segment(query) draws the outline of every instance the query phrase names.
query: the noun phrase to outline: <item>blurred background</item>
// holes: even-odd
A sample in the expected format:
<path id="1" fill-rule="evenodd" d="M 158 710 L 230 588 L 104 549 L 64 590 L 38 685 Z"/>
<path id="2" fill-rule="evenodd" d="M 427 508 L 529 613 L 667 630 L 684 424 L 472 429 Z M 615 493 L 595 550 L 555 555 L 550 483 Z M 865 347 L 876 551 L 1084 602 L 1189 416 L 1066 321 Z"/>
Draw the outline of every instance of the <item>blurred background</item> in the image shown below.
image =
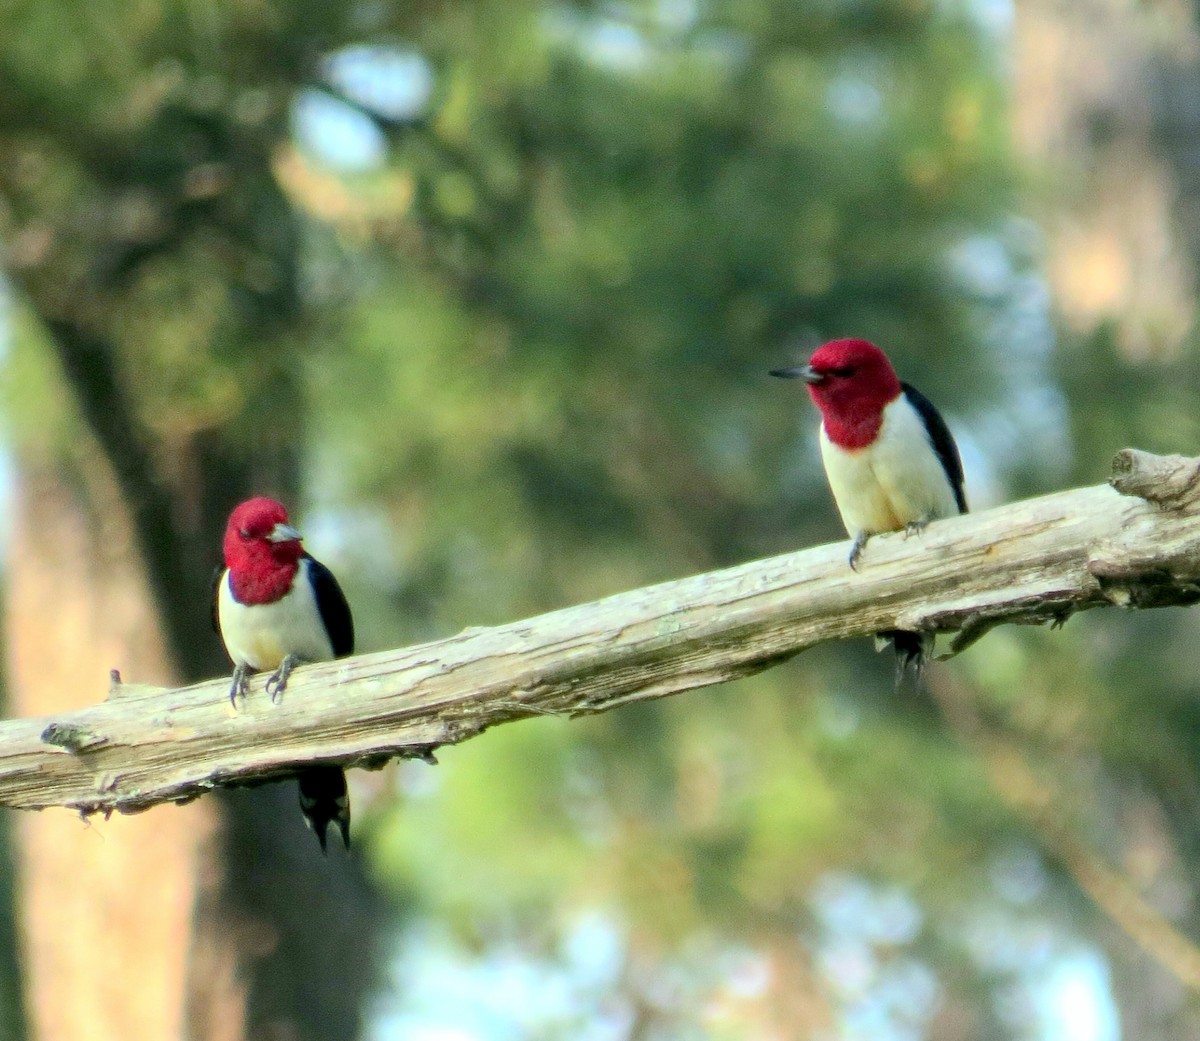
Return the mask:
<path id="1" fill-rule="evenodd" d="M 362 650 L 393 648 L 843 536 L 816 457 L 816 414 L 801 389 L 765 376 L 834 335 L 872 338 L 947 415 L 962 447 L 975 508 L 1104 478 L 1117 448 L 1200 452 L 1200 389 L 1195 292 L 1200 246 L 1200 7 L 1185 0 L 343 0 L 0 0 L 0 524 L 7 715 L 39 715 L 102 699 L 113 667 L 128 680 L 168 685 L 228 671 L 208 618 L 208 584 L 228 509 L 251 491 L 279 495 L 354 604 Z M 1200 613 L 1174 610 L 1077 616 L 1060 632 L 1004 627 L 928 676 L 928 694 L 893 694 L 891 662 L 862 641 L 820 648 L 754 679 L 582 720 L 524 720 L 420 762 L 352 774 L 356 851 L 321 858 L 285 783 L 105 821 L 57 811 L 0 817 L 0 1041 L 451 1041 L 712 1039 L 870 1041 L 1152 1041 L 1200 1036 Z"/>

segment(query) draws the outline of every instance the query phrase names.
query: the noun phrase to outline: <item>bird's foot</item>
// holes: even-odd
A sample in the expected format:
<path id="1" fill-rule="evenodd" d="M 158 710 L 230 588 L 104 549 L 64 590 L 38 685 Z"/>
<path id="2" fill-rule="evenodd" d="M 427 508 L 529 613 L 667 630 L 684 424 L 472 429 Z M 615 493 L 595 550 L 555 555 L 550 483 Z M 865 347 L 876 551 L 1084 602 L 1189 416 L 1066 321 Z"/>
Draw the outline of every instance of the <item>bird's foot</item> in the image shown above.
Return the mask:
<path id="1" fill-rule="evenodd" d="M 248 680 L 251 670 L 245 663 L 238 663 L 234 670 L 230 692 L 231 703 L 236 710 L 240 696 L 244 701 L 248 691 Z"/>
<path id="2" fill-rule="evenodd" d="M 272 702 L 277 704 L 281 699 L 292 671 L 301 660 L 296 656 L 290 654 L 285 656 L 277 670 L 268 679 L 265 686 L 266 692 L 270 695 Z"/>
<path id="3" fill-rule="evenodd" d="M 933 518 L 927 516 L 908 522 L 904 528 L 904 537 L 907 538 L 913 535 L 920 535 L 928 525 Z"/>
<path id="4" fill-rule="evenodd" d="M 852 570 L 857 571 L 857 563 L 870 537 L 870 533 L 863 531 L 859 531 L 855 536 L 848 559 L 849 565 Z"/>

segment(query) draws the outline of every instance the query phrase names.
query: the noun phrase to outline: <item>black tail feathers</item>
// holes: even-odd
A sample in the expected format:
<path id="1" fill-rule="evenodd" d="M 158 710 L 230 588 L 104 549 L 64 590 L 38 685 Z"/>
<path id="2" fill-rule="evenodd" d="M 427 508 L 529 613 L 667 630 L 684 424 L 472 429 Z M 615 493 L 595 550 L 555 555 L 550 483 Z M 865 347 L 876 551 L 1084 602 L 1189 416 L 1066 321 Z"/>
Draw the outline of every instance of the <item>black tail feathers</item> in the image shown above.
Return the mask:
<path id="1" fill-rule="evenodd" d="M 917 632 L 902 630 L 890 630 L 876 634 L 876 648 L 880 650 L 887 646 L 891 646 L 895 654 L 896 660 L 895 682 L 897 691 L 901 688 L 907 675 L 911 672 L 915 686 L 919 688 L 925 666 L 932 654 L 934 646 L 934 634 L 927 632 Z"/>
<path id="2" fill-rule="evenodd" d="M 339 827 L 346 850 L 350 849 L 350 805 L 344 771 L 338 767 L 322 767 L 310 767 L 298 775 L 300 806 L 308 824 L 315 833 L 323 852 L 327 853 L 327 828 L 332 821 Z"/>

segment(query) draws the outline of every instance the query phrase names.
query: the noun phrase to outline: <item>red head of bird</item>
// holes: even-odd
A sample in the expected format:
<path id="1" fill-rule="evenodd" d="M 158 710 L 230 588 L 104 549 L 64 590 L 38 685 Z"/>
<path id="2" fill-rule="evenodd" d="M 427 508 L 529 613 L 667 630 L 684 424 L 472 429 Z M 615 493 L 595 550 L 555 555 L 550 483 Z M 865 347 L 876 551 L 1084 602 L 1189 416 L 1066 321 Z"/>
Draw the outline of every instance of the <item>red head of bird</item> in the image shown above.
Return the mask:
<path id="1" fill-rule="evenodd" d="M 224 562 L 230 571 L 233 590 L 239 602 L 246 604 L 271 603 L 283 596 L 290 588 L 303 552 L 300 533 L 289 524 L 286 509 L 277 501 L 264 497 L 256 497 L 240 503 L 230 515 L 223 541 Z"/>
<path id="2" fill-rule="evenodd" d="M 881 426 L 884 408 L 901 394 L 901 383 L 885 353 L 867 341 L 859 339 L 841 339 L 828 342 L 816 350 L 806 366 L 792 372 L 806 380 L 811 398 L 822 413 L 826 433 L 832 442 L 846 449 L 862 448 L 873 441 Z"/>

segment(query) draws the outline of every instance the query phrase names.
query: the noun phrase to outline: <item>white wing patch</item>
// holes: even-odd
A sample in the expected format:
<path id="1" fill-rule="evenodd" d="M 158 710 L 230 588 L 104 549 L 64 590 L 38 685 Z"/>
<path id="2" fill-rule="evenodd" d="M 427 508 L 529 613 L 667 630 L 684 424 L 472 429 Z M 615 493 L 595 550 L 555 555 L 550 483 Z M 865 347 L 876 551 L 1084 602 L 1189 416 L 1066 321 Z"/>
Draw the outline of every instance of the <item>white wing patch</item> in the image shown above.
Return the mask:
<path id="1" fill-rule="evenodd" d="M 854 537 L 861 532 L 871 534 L 899 530 L 912 522 L 957 515 L 959 511 L 953 489 L 919 415 L 902 395 L 884 408 L 882 428 L 871 445 L 855 450 L 841 448 L 830 441 L 822 424 L 820 434 L 822 460 L 835 501 L 847 531 Z"/>
<path id="2" fill-rule="evenodd" d="M 245 664 L 256 671 L 275 670 L 289 653 L 305 661 L 331 660 L 335 655 L 319 611 L 308 574 L 308 561 L 302 559 L 291 589 L 283 598 L 270 604 L 246 605 L 237 602 L 232 594 L 229 571 L 223 574 L 219 588 L 218 611 L 221 634 L 228 652 L 235 664 Z"/>

